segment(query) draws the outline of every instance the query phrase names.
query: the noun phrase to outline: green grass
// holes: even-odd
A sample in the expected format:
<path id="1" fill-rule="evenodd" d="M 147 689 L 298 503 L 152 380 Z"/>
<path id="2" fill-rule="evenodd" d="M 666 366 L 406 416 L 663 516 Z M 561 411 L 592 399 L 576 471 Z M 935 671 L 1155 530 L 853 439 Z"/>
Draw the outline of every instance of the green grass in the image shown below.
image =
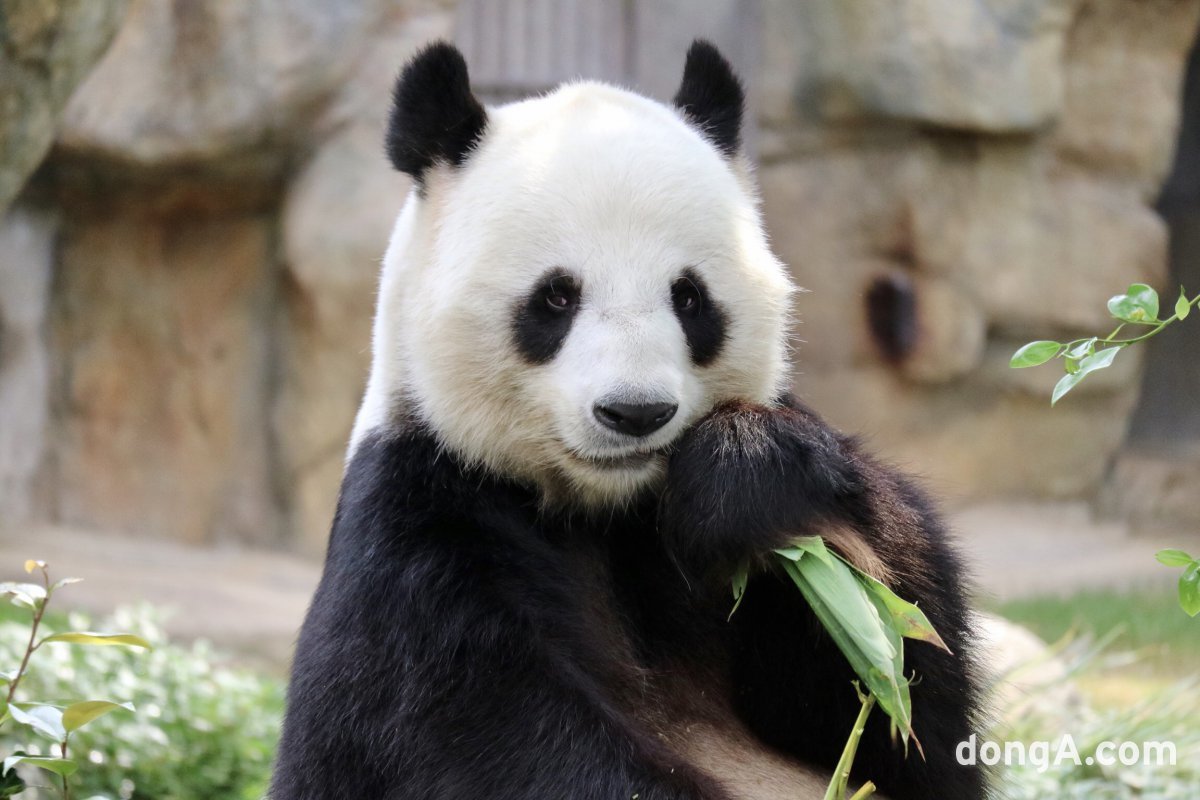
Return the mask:
<path id="1" fill-rule="evenodd" d="M 1191 800 L 1200 784 L 1200 731 L 1194 722 L 1200 715 L 1200 690 L 1196 681 L 1196 664 L 1200 662 L 1200 618 L 1190 619 L 1179 607 L 1173 585 L 1126 590 L 1090 590 L 1063 597 L 1041 596 L 1006 602 L 988 609 L 1028 628 L 1048 642 L 1064 642 L 1065 664 L 1072 669 L 1071 682 L 1083 692 L 1087 706 L 1081 710 L 1051 703 L 1021 706 L 1019 711 L 1000 709 L 997 727 L 989 735 L 996 740 L 1052 742 L 1069 732 L 1085 757 L 1095 755 L 1096 743 L 1169 741 L 1178 746 L 1177 764 L 1126 767 L 1074 766 L 1069 763 L 1044 769 L 1020 765 L 1001 768 L 998 775 L 1002 783 L 997 796 L 1012 800 Z M 1110 642 L 1101 654 L 1087 643 Z"/>
<path id="2" fill-rule="evenodd" d="M 1002 603 L 997 610 L 1002 616 L 1028 627 L 1044 639 L 1053 641 L 1072 631 L 1102 636 L 1114 630 L 1120 630 L 1115 646 L 1127 649 L 1164 648 L 1178 651 L 1180 655 L 1200 655 L 1200 618 L 1189 618 L 1180 608 L 1172 586 L 1164 586 L 1121 592 L 1106 590 L 1091 590 L 1065 597 L 1035 597 Z"/>
<path id="3" fill-rule="evenodd" d="M 1115 636 L 1108 652 L 1130 652 L 1138 658 L 1127 666 L 1093 672 L 1082 681 L 1083 687 L 1101 705 L 1124 704 L 1153 690 L 1195 675 L 1200 658 L 1200 618 L 1190 618 L 1180 609 L 1173 586 L 1166 585 L 1125 591 L 1107 590 L 1090 590 L 1064 597 L 1042 596 L 1006 602 L 993 609 L 998 614 L 1028 628 L 1048 642 L 1055 642 L 1070 634 L 1098 639 Z"/>

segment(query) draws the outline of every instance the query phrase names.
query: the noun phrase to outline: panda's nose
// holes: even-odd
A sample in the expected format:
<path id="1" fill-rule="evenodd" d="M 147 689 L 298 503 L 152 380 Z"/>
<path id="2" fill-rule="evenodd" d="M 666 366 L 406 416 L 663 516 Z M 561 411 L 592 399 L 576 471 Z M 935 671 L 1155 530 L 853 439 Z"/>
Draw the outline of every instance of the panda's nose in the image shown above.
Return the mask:
<path id="1" fill-rule="evenodd" d="M 634 403 L 607 402 L 595 404 L 593 411 L 595 418 L 607 428 L 632 436 L 643 437 L 660 429 L 672 419 L 678 408 L 677 404 L 661 403 L 638 404 Z"/>

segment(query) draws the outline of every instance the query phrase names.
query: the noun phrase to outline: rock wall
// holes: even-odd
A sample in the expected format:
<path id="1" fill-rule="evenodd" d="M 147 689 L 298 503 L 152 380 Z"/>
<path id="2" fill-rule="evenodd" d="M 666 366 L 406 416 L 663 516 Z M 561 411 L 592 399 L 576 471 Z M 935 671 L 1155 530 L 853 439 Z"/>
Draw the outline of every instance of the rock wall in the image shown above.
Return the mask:
<path id="1" fill-rule="evenodd" d="M 1037 0 L 962 3 L 955 0 L 816 0 L 800 3 L 768 2 L 761 175 L 766 215 L 778 249 L 809 293 L 799 299 L 797 390 L 844 428 L 864 432 L 880 452 L 926 475 L 942 493 L 953 498 L 1087 495 L 1097 487 L 1121 443 L 1137 392 L 1140 352 L 1131 351 L 1051 410 L 1048 395 L 1058 376 L 1053 369 L 1010 371 L 1006 362 L 1016 347 L 1029 339 L 1094 334 L 1107 326 L 1106 299 L 1135 280 L 1162 286 L 1166 275 L 1166 227 L 1151 207 L 1171 158 L 1179 118 L 1182 69 L 1200 19 L 1200 3 L 1183 1 Z M 867 297 L 875 296 L 878 336 L 873 336 Z M 905 309 L 911 309 L 916 325 L 895 329 Z"/>
<path id="2" fill-rule="evenodd" d="M 20 2 L 5 2 L 0 9 L 0 215 L 4 211 L 45 155 L 54 140 L 60 113 L 75 89 L 106 49 L 121 23 L 126 0 L 24 0 Z"/>
<path id="3" fill-rule="evenodd" d="M 0 425 L 0 501 L 11 520 L 28 516 L 196 542 L 249 541 L 320 553 L 329 527 L 346 439 L 366 374 L 376 271 L 394 215 L 410 186 L 385 163 L 380 146 L 387 94 L 399 65 L 425 40 L 454 34 L 456 9 L 452 0 L 217 0 L 201 3 L 131 0 L 111 47 L 62 109 L 53 150 L 0 228 L 0 415 L 20 423 Z M 1172 153 L 1184 56 L 1200 19 L 1200 0 L 853 0 L 764 0 L 750 16 L 715 2 L 706 19 L 761 26 L 753 93 L 765 211 L 777 248 L 809 292 L 799 299 L 797 390 L 841 426 L 868 434 L 877 450 L 928 475 L 943 493 L 959 497 L 1086 495 L 1094 489 L 1123 436 L 1140 367 L 1134 354 L 1084 384 L 1053 412 L 1047 403 L 1052 371 L 1008 371 L 1007 356 L 1023 340 L 1102 327 L 1106 297 L 1132 280 L 1159 281 L 1165 275 L 1165 229 L 1150 205 Z M 651 41 L 624 42 L 641 72 L 657 57 Z M 916 324 L 897 327 L 895 312 L 907 307 Z M 648 11 L 643 36 L 659 30 Z M 19 163 L 6 151 L 1 170 Z"/>

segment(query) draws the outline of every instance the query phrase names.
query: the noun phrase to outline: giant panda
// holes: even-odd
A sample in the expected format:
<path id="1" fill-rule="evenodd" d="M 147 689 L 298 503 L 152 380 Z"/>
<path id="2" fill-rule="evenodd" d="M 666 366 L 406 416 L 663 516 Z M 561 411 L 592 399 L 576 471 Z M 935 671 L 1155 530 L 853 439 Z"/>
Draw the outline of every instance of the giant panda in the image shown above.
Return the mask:
<path id="1" fill-rule="evenodd" d="M 414 180 L 384 258 L 368 385 L 353 433 L 323 575 L 299 637 L 270 797 L 274 800 L 564 800 L 731 800 L 735 798 L 820 798 L 859 709 L 850 668 L 793 585 L 771 568 L 770 552 L 797 536 L 815 534 L 924 610 L 954 654 L 916 642 L 907 648 L 916 731 L 924 753 L 905 752 L 879 711 L 869 720 L 855 764 L 855 781 L 871 780 L 890 798 L 983 798 L 984 776 L 955 760 L 955 745 L 977 730 L 979 695 L 971 653 L 971 624 L 960 564 L 929 501 L 909 480 L 874 460 L 787 392 L 790 277 L 769 247 L 741 140 L 743 86 L 714 46 L 699 40 L 690 49 L 673 107 L 602 83 L 576 82 L 536 98 L 487 109 L 472 95 L 463 56 L 449 43 L 428 45 L 403 69 L 395 88 L 385 148 L 393 166 Z M 730 579 L 742 563 L 752 566 L 744 601 L 731 618 Z"/>

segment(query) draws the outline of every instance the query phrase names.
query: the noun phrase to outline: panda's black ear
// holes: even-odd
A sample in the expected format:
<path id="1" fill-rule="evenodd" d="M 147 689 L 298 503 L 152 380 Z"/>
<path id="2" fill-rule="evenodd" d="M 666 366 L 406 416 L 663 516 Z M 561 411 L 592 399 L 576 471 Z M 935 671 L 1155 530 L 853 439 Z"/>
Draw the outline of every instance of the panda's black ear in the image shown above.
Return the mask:
<path id="1" fill-rule="evenodd" d="M 483 135 L 487 122 L 487 112 L 471 92 L 467 67 L 461 52 L 447 42 L 435 42 L 419 52 L 403 69 L 393 89 L 393 103 L 385 140 L 386 153 L 394 167 L 421 182 L 426 171 L 436 163 L 460 166 Z"/>
<path id="2" fill-rule="evenodd" d="M 711 42 L 698 38 L 692 44 L 687 54 L 682 82 L 674 98 L 674 104 L 726 157 L 733 157 L 739 152 L 744 102 L 744 91 L 741 83 L 728 62 Z"/>

